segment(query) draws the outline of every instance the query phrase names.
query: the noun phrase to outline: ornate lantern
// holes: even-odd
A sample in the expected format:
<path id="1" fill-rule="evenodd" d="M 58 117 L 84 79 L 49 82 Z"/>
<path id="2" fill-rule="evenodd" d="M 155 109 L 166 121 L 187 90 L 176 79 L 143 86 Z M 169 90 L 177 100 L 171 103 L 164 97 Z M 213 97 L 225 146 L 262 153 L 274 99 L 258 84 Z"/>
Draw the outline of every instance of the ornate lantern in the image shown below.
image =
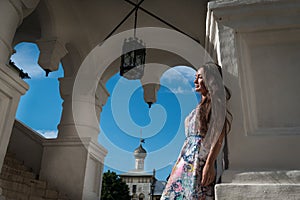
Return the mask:
<path id="1" fill-rule="evenodd" d="M 124 53 L 121 57 L 121 60 L 120 75 L 130 80 L 134 80 L 142 78 L 144 74 L 144 70 L 146 51 L 145 44 L 143 44 L 143 41 L 138 39 L 137 37 L 130 37 L 129 39 L 125 39 L 124 41 L 123 48 L 123 52 L 127 52 L 128 53 Z"/>
<path id="2" fill-rule="evenodd" d="M 142 40 L 139 40 L 136 36 L 137 14 L 139 6 L 143 1 L 141 1 L 135 8 L 134 29 L 134 38 L 130 37 L 129 39 L 125 39 L 124 41 L 123 48 L 123 54 L 121 57 L 120 75 L 130 80 L 134 80 L 143 78 L 144 72 L 144 68 L 146 52 L 146 47 Z"/>

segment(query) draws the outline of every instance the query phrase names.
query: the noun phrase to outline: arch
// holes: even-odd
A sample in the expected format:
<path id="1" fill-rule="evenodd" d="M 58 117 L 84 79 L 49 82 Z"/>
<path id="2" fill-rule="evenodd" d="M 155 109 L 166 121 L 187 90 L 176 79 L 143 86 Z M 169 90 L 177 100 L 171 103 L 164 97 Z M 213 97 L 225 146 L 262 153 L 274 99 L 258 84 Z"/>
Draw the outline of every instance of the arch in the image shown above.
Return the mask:
<path id="1" fill-rule="evenodd" d="M 124 40 L 132 35 L 132 31 L 127 31 L 113 36 L 103 43 L 95 47 L 87 56 L 84 60 L 78 71 L 73 90 L 73 95 L 72 100 L 74 101 L 82 99 L 84 97 L 90 97 L 91 106 L 96 100 L 92 98 L 95 96 L 96 86 L 99 81 L 107 81 L 109 77 L 114 74 L 110 70 L 122 53 L 122 46 Z M 157 52 L 162 52 L 166 51 L 179 56 L 174 64 L 186 64 L 196 69 L 205 63 L 212 60 L 202 46 L 191 39 L 173 30 L 162 28 L 149 27 L 147 28 L 141 28 L 137 29 L 137 37 L 141 38 L 146 44 L 147 48 L 158 50 Z M 151 152 L 155 158 L 155 154 L 170 154 L 171 148 L 173 146 L 181 146 L 181 140 L 176 140 L 176 136 L 169 143 L 168 145 L 156 151 Z M 75 124 L 75 126 L 79 125 L 81 113 L 78 112 L 74 103 L 73 105 L 74 111 L 73 113 Z M 166 161 L 167 163 L 161 163 L 157 166 L 155 168 L 159 169 L 168 165 L 170 161 Z M 80 137 L 84 137 L 85 133 L 80 131 L 80 129 L 76 128 Z M 99 120 L 95 119 L 92 124 L 97 123 L 99 128 Z M 183 119 L 181 119 L 180 122 L 179 127 L 183 127 Z M 117 72 L 118 67 L 116 64 L 113 71 Z M 181 108 L 185 108 L 187 105 L 180 105 Z M 172 60 L 168 62 L 171 65 Z M 181 132 L 177 131 L 176 135 Z M 180 57 L 185 59 L 179 59 Z M 156 37 L 158 35 L 161 37 Z"/>
<path id="2" fill-rule="evenodd" d="M 147 45 L 147 49 L 158 49 L 158 52 L 162 52 L 161 50 L 174 54 L 179 55 L 185 59 L 188 63 L 188 64 L 197 68 L 204 63 L 212 60 L 208 54 L 201 45 L 197 43 L 191 39 L 175 31 L 169 29 L 161 28 L 148 27 L 146 28 L 141 28 L 137 29 L 137 37 L 141 37 Z M 87 55 L 82 64 L 80 68 L 76 79 L 78 80 L 83 76 L 87 75 L 93 80 L 99 81 L 100 78 L 105 82 L 115 73 L 109 74 L 106 78 L 102 75 L 108 74 L 107 69 L 111 67 L 117 69 L 117 64 L 116 62 L 122 54 L 127 52 L 122 52 L 122 48 L 123 40 L 131 36 L 131 31 L 125 31 L 121 33 L 111 37 L 103 43 L 97 46 Z M 181 59 L 182 63 L 173 63 L 173 65 L 186 64 Z M 152 36 L 157 34 L 163 38 L 158 38 Z M 159 40 L 163 39 L 167 40 L 163 42 Z M 170 59 L 169 62 L 173 60 L 174 59 Z M 174 35 L 171 38 L 170 35 Z M 167 56 L 170 53 L 166 53 Z M 117 71 L 116 69 L 111 71 Z M 151 50 L 149 50 L 151 55 Z"/>

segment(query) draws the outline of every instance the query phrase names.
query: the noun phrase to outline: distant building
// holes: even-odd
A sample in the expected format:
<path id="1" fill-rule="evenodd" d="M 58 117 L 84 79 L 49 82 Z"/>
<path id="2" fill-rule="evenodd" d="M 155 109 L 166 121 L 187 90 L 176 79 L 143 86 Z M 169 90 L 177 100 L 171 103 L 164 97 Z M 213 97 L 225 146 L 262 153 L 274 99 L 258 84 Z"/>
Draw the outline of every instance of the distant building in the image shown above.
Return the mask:
<path id="1" fill-rule="evenodd" d="M 141 142 L 139 146 L 134 150 L 135 164 L 135 169 L 123 174 L 119 175 L 122 179 L 128 186 L 130 191 L 130 195 L 132 200 L 150 200 L 152 195 L 153 195 L 153 200 L 161 199 L 160 198 L 162 193 L 166 183 L 167 182 L 163 181 L 156 180 L 155 175 L 155 171 L 154 169 L 153 174 L 148 173 L 144 171 L 144 161 L 147 154 L 146 150 L 143 147 Z"/>

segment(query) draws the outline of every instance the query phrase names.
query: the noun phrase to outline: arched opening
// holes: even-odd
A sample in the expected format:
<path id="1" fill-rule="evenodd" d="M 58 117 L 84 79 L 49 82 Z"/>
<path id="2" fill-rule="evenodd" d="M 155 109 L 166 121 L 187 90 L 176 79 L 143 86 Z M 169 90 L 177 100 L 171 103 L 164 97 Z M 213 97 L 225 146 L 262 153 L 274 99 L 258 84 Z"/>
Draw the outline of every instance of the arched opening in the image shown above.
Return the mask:
<path id="1" fill-rule="evenodd" d="M 19 120 L 31 128 L 39 133 L 44 137 L 49 138 L 55 138 L 57 135 L 57 126 L 59 122 L 62 110 L 61 104 L 62 102 L 59 92 L 59 87 L 58 78 L 63 76 L 64 73 L 61 64 L 58 71 L 53 72 L 49 74 L 49 77 L 45 77 L 45 73 L 43 69 L 37 64 L 38 54 L 39 56 L 39 50 L 36 44 L 32 43 L 23 42 L 15 46 L 16 53 L 10 59 L 20 68 L 30 76 L 30 79 L 24 79 L 27 84 L 29 85 L 29 89 L 25 95 L 21 97 L 21 98 L 16 115 L 16 119 Z"/>
<path id="2" fill-rule="evenodd" d="M 184 121 L 184 117 L 194 108 L 199 100 L 199 96 L 197 96 L 193 90 L 193 83 L 195 72 L 193 68 L 186 66 L 175 66 L 162 73 L 160 80 L 161 86 L 157 94 L 157 102 L 149 109 L 143 98 L 143 89 L 140 80 L 134 81 L 125 79 L 118 74 L 113 75 L 106 83 L 106 87 L 110 95 L 102 111 L 100 120 L 101 132 L 98 138 L 99 143 L 108 150 L 108 154 L 105 160 L 105 166 L 104 171 L 111 170 L 121 174 L 134 169 L 134 162 L 133 151 L 139 144 L 140 137 L 146 140 L 143 145 L 147 151 L 148 155 L 145 160 L 145 166 L 147 171 L 152 171 L 153 168 L 158 169 L 156 174 L 158 179 L 165 180 L 171 170 L 173 163 L 176 158 L 184 140 L 184 127 L 180 121 Z M 159 156 L 159 152 L 163 148 L 168 148 L 173 154 L 164 154 Z M 162 162 L 162 160 L 168 160 L 162 167 L 157 164 Z M 124 107 L 128 109 L 127 113 L 119 111 Z M 175 146 L 171 146 L 172 140 L 177 141 Z"/>
<path id="3" fill-rule="evenodd" d="M 62 110 L 60 94 L 59 91 L 58 78 L 63 76 L 64 73 L 61 65 L 58 71 L 49 74 L 49 77 L 45 77 L 45 72 L 37 63 L 39 52 L 37 45 L 33 43 L 23 42 L 15 46 L 16 53 L 11 58 L 11 65 L 14 65 L 14 68 L 27 73 L 30 78 L 23 80 L 29 85 L 29 89 L 24 96 L 21 97 L 16 114 L 16 119 L 12 130 L 7 152 L 12 153 L 15 159 L 22 161 L 25 166 L 29 166 L 34 174 L 39 175 L 41 167 L 41 162 L 43 155 L 43 140 L 57 137 L 57 126 L 59 122 Z"/>

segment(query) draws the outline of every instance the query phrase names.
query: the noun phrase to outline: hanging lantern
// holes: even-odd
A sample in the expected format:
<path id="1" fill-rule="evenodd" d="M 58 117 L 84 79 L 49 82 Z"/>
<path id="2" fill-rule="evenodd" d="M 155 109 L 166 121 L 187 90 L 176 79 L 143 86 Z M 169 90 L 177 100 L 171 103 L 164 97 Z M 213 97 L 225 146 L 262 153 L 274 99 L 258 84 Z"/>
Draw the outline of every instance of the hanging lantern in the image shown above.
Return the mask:
<path id="1" fill-rule="evenodd" d="M 125 39 L 124 41 L 123 48 L 123 52 L 128 52 L 123 54 L 121 57 L 121 60 L 120 75 L 130 80 L 134 80 L 143 78 L 144 72 L 144 68 L 145 62 L 146 50 L 145 46 L 142 41 L 137 39 L 139 38 L 135 37 L 130 37 L 129 39 Z"/>
<path id="2" fill-rule="evenodd" d="M 134 80 L 142 78 L 144 74 L 144 70 L 146 51 L 146 47 L 142 40 L 139 40 L 136 36 L 136 30 L 138 14 L 138 10 L 139 6 L 143 1 L 142 1 L 135 7 L 134 28 L 134 36 L 124 40 L 123 49 L 123 53 L 121 57 L 120 75 L 130 80 Z"/>

